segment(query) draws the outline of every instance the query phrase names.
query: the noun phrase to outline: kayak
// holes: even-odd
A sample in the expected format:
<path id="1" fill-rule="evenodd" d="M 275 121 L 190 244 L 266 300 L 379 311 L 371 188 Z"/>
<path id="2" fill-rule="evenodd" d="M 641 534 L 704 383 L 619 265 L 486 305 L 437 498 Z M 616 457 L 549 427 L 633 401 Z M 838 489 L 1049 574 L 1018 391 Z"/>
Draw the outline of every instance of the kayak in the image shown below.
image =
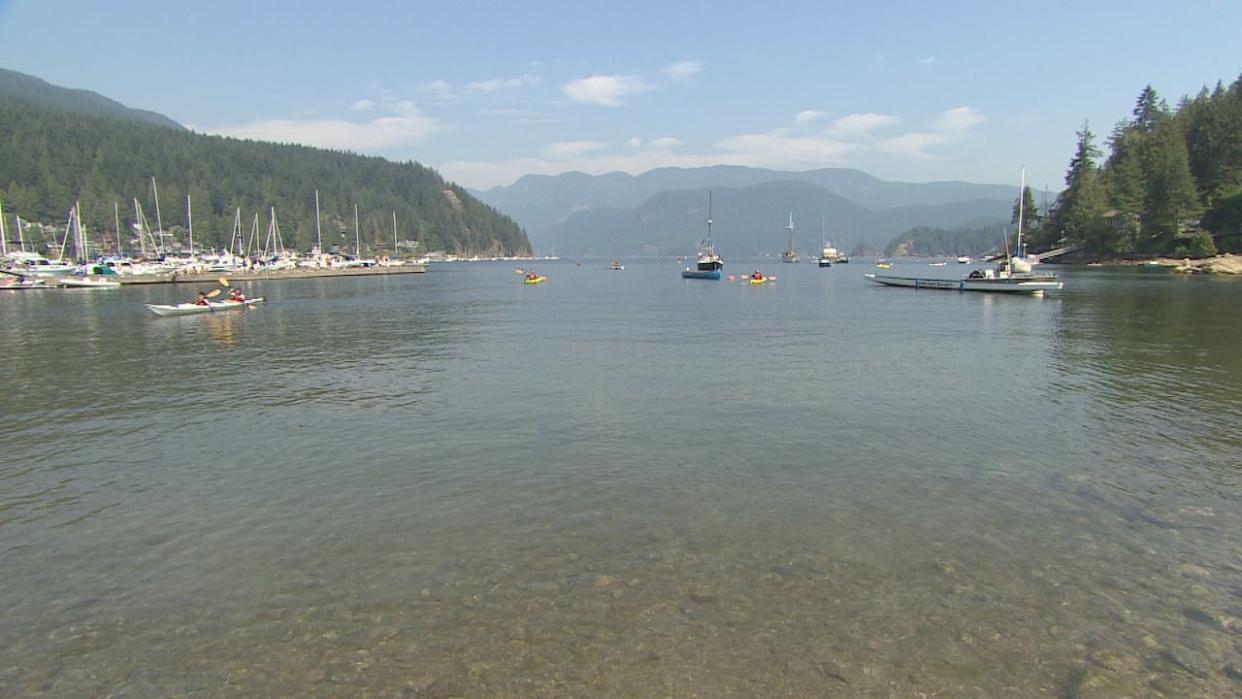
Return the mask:
<path id="1" fill-rule="evenodd" d="M 192 303 L 184 303 L 172 305 L 145 304 L 146 307 L 158 316 L 172 316 L 187 315 L 213 312 L 211 306 Z"/>
<path id="2" fill-rule="evenodd" d="M 59 287 L 68 288 L 101 289 L 114 288 L 119 288 L 122 284 L 117 281 L 106 279 L 102 277 L 76 276 L 59 277 L 55 282 Z"/>
<path id="3" fill-rule="evenodd" d="M 208 304 L 213 311 L 230 310 L 235 310 L 240 308 L 254 305 L 265 301 L 264 297 L 257 297 L 240 302 L 230 301 L 217 302 L 213 301 Z"/>
<path id="4" fill-rule="evenodd" d="M 760 278 L 756 279 L 757 278 L 749 277 L 748 281 L 750 285 L 762 285 L 768 279 L 764 278 Z"/>
<path id="5" fill-rule="evenodd" d="M 234 310 L 263 302 L 264 298 L 260 297 L 240 302 L 211 302 L 207 305 L 201 305 L 194 303 L 185 303 L 172 305 L 150 304 L 144 304 L 147 308 L 157 315 L 162 317 L 188 315 L 207 313 L 218 311 Z"/>
<path id="6" fill-rule="evenodd" d="M 524 281 L 525 284 L 530 285 L 534 285 L 539 284 L 547 280 L 545 276 L 538 276 L 534 278 L 526 278 Z"/>

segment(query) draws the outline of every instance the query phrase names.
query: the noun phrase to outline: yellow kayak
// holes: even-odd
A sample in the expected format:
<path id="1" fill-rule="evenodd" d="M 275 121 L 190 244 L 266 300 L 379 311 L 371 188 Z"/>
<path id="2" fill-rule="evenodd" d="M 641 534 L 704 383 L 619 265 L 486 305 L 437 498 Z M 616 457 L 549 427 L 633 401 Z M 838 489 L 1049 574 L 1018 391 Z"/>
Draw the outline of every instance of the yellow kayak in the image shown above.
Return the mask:
<path id="1" fill-rule="evenodd" d="M 547 280 L 545 276 L 538 276 L 534 278 L 526 278 L 524 281 L 525 284 L 530 285 L 534 285 L 539 284 Z"/>
<path id="2" fill-rule="evenodd" d="M 749 277 L 748 281 L 750 285 L 760 285 L 766 282 L 768 278 L 761 278 L 755 279 L 757 278 Z"/>

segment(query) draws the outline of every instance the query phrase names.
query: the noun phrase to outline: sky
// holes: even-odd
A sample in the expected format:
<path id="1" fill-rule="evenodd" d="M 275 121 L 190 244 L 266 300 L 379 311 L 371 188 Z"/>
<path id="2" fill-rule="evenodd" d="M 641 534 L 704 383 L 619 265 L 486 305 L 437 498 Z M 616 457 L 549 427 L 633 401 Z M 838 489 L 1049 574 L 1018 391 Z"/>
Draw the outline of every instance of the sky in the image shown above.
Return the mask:
<path id="1" fill-rule="evenodd" d="M 1075 132 L 1088 122 L 1100 145 L 1149 82 L 1171 104 L 1206 85 L 1229 84 L 1242 75 L 1242 2 L 906 2 L 595 2 L 468 2 L 86 0 L 0 0 L 0 65 L 59 85 L 92 90 L 125 104 L 162 113 L 199 132 L 325 147 L 429 164 L 450 180 L 478 190 L 511 183 L 524 174 L 642 172 L 656 167 L 730 164 L 800 171 L 826 167 L 855 167 L 884 180 L 917 182 L 950 180 L 1017 185 L 1023 168 L 1030 187 L 1059 191 L 1076 142 Z"/>

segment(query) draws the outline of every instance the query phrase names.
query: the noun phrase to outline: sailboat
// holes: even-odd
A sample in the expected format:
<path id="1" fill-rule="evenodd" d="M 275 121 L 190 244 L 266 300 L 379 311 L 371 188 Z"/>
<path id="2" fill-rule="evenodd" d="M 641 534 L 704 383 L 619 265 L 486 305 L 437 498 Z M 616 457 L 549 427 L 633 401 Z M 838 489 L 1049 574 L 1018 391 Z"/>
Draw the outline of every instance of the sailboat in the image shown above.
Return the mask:
<path id="1" fill-rule="evenodd" d="M 682 278 L 720 280 L 723 261 L 716 253 L 711 235 L 712 215 L 712 195 L 709 190 L 709 205 L 707 221 L 707 234 L 705 240 L 701 242 L 695 270 L 688 267 L 682 273 Z"/>
<path id="2" fill-rule="evenodd" d="M 1025 172 L 1023 168 L 1019 199 L 1017 249 L 1013 255 L 1009 254 L 1006 235 L 1006 259 L 999 264 L 996 269 L 976 270 L 959 279 L 904 277 L 876 274 L 865 274 L 866 278 L 882 285 L 933 289 L 1019 293 L 1041 295 L 1046 291 L 1063 289 L 1063 284 L 1055 274 L 1036 274 L 1031 272 L 1031 263 L 1024 259 L 1022 240 L 1023 198 L 1022 194 L 1025 190 Z"/>
<path id="3" fill-rule="evenodd" d="M 789 263 L 795 263 L 799 262 L 799 257 L 795 249 L 794 242 L 794 225 L 792 219 L 792 212 L 790 212 L 788 225 L 786 227 L 788 234 L 788 244 L 787 248 L 782 254 L 782 262 Z"/>
<path id="4" fill-rule="evenodd" d="M 826 238 L 826 224 L 824 218 L 821 216 L 822 248 L 821 254 L 817 261 L 819 268 L 831 267 L 832 263 L 837 260 L 839 254 L 838 250 L 829 243 Z"/>

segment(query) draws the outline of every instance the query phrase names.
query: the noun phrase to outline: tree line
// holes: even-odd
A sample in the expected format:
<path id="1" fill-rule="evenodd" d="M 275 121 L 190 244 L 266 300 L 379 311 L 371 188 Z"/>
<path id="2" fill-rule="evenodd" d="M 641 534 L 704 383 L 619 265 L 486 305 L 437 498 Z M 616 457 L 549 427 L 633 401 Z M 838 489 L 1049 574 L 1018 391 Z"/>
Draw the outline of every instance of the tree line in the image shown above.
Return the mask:
<path id="1" fill-rule="evenodd" d="M 513 221 L 423 165 L 328 150 L 206 135 L 115 118 L 73 113 L 0 98 L 0 189 L 9 240 L 14 240 L 13 215 L 29 221 L 63 225 L 67 211 L 79 201 L 83 228 L 92 241 L 117 240 L 114 202 L 119 210 L 122 241 L 128 239 L 136 218 L 133 201 L 136 197 L 148 221 L 156 221 L 151 178 L 157 181 L 161 216 L 166 231 L 184 231 L 189 195 L 195 245 L 223 248 L 229 244 L 238 208 L 247 233 L 256 213 L 260 213 L 260 235 L 266 228 L 270 211 L 274 208 L 285 246 L 308 250 L 316 241 L 314 191 L 319 193 L 323 245 L 354 244 L 354 205 L 358 206 L 361 241 L 371 251 L 392 250 L 394 211 L 399 241 L 417 241 L 419 250 L 485 254 L 527 254 L 531 247 L 523 230 Z"/>
<path id="2" fill-rule="evenodd" d="M 1143 89 L 1129 119 L 1118 122 L 1107 139 L 1108 157 L 1095 145 L 1096 136 L 1086 124 L 1077 133 L 1077 147 L 1066 174 L 1066 188 L 1046 213 L 1036 209 L 1028 188 L 1021 194 L 1025 198 L 1023 227 L 1035 247 L 1053 247 L 1061 243 L 1078 244 L 1087 254 L 1204 256 L 1242 250 L 1242 76 L 1227 88 L 1219 82 L 1212 91 L 1205 87 L 1194 98 L 1184 97 L 1172 110 L 1150 85 Z"/>

